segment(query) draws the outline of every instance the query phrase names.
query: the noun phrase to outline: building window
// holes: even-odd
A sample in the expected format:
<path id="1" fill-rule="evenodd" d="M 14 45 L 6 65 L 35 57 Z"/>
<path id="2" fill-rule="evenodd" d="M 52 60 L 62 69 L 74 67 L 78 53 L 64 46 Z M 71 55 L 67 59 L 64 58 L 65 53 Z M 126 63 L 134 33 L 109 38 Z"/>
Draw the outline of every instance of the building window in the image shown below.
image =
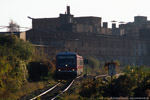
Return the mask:
<path id="1" fill-rule="evenodd" d="M 136 46 L 136 50 L 138 48 L 137 44 Z"/>
<path id="2" fill-rule="evenodd" d="M 143 57 L 144 54 L 141 50 L 141 54 Z"/>
<path id="3" fill-rule="evenodd" d="M 111 44 L 111 48 L 113 48 L 113 44 Z"/>
<path id="4" fill-rule="evenodd" d="M 68 52 L 70 52 L 70 48 L 68 48 Z"/>
<path id="5" fill-rule="evenodd" d="M 123 50 L 123 56 L 125 56 L 125 52 Z"/>
<path id="6" fill-rule="evenodd" d="M 77 52 L 77 48 L 75 48 L 75 52 Z"/>
<path id="7" fill-rule="evenodd" d="M 128 56 L 132 56 L 130 54 L 130 50 L 128 53 Z"/>
<path id="8" fill-rule="evenodd" d="M 101 55 L 101 51 L 99 49 L 99 55 Z"/>
<path id="9" fill-rule="evenodd" d="M 99 47 L 101 47 L 101 44 L 99 42 Z"/>
<path id="10" fill-rule="evenodd" d="M 89 50 L 89 54 L 91 54 L 91 50 Z"/>
<path id="11" fill-rule="evenodd" d="M 82 40 L 82 48 L 84 46 L 84 42 Z"/>
<path id="12" fill-rule="evenodd" d="M 68 41 L 68 46 L 70 46 L 70 43 Z"/>
<path id="13" fill-rule="evenodd" d="M 138 52 L 136 52 L 136 56 L 138 56 Z"/>
<path id="14" fill-rule="evenodd" d="M 125 48 L 125 44 L 123 44 L 123 48 Z"/>
<path id="15" fill-rule="evenodd" d="M 118 49 L 119 47 L 119 42 L 117 45 Z"/>
<path id="16" fill-rule="evenodd" d="M 141 49 L 143 49 L 143 45 L 141 45 Z"/>
<path id="17" fill-rule="evenodd" d="M 130 49 L 130 45 L 128 45 L 128 49 Z"/>
<path id="18" fill-rule="evenodd" d="M 89 47 L 91 47 L 91 43 L 89 43 Z"/>

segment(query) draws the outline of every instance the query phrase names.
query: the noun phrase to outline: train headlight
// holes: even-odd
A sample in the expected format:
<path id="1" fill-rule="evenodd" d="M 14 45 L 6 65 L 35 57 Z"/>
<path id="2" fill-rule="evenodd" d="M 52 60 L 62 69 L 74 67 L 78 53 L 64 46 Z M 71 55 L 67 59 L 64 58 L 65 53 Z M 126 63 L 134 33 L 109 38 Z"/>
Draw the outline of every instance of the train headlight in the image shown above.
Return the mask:
<path id="1" fill-rule="evenodd" d="M 69 65 L 66 64 L 65 66 L 67 67 Z"/>
<path id="2" fill-rule="evenodd" d="M 72 71 L 75 71 L 75 69 L 72 69 Z"/>
<path id="3" fill-rule="evenodd" d="M 61 71 L 61 69 L 58 69 L 58 71 Z"/>

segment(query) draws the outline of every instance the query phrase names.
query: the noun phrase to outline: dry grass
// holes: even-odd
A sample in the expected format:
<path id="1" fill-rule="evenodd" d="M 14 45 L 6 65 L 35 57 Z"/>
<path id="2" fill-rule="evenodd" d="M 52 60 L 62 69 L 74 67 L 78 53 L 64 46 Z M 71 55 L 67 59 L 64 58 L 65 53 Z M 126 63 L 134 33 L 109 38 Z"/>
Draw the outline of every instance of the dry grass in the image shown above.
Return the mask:
<path id="1" fill-rule="evenodd" d="M 31 83 L 27 83 L 22 86 L 21 91 L 16 92 L 14 95 L 19 95 L 16 97 L 20 97 L 27 94 L 32 92 L 36 90 L 44 88 L 45 84 L 44 82 L 40 82 L 34 83 L 35 82 Z"/>
<path id="2" fill-rule="evenodd" d="M 78 100 L 78 95 L 74 95 L 76 94 L 72 95 L 67 95 L 62 99 L 67 100 Z"/>
<path id="3" fill-rule="evenodd" d="M 51 86 L 55 84 L 57 82 L 53 81 L 50 81 L 46 82 L 29 82 L 24 84 L 21 88 L 21 90 L 20 88 L 17 92 L 13 93 L 8 92 L 10 91 L 6 91 L 3 93 L 4 94 L 0 96 L 0 100 L 15 100 L 20 98 L 25 95 L 30 93 L 39 89 L 42 89 L 46 86 Z"/>

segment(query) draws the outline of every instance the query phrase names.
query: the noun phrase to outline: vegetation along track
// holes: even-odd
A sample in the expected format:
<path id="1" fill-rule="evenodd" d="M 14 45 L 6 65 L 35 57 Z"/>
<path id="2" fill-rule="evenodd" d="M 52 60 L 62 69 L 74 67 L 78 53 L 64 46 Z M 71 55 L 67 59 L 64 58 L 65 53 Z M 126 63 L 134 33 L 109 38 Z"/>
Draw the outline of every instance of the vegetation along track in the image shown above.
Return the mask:
<path id="1" fill-rule="evenodd" d="M 74 79 L 72 80 L 68 80 L 64 82 L 60 82 L 58 83 L 54 86 L 46 91 L 35 97 L 29 100 L 34 100 L 38 98 L 40 98 L 40 100 L 53 100 L 64 92 L 68 90 L 74 82 L 76 80 Z"/>

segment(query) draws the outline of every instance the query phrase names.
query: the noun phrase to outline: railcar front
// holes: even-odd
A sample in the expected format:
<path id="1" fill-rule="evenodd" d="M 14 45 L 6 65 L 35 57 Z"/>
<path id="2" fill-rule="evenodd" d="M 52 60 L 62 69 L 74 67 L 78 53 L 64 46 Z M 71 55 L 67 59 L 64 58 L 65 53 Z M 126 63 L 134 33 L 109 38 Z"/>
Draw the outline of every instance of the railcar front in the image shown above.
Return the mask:
<path id="1" fill-rule="evenodd" d="M 56 76 L 59 77 L 76 77 L 77 75 L 77 54 L 76 53 L 72 53 L 67 52 L 63 53 L 58 53 L 56 56 Z"/>

